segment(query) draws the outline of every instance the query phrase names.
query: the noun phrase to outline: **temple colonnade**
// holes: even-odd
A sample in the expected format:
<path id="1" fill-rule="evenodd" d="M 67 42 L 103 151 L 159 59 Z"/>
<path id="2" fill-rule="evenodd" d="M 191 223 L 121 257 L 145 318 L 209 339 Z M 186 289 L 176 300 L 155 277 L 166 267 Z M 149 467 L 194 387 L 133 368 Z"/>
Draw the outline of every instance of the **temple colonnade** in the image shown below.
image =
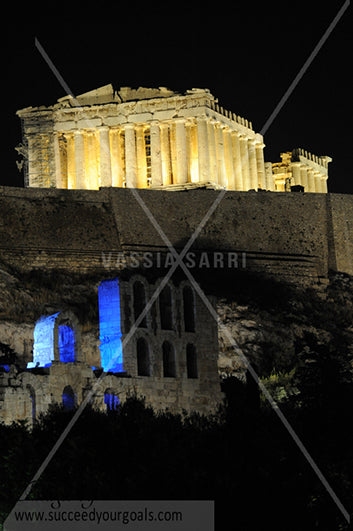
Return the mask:
<path id="1" fill-rule="evenodd" d="M 228 125 L 207 116 L 188 118 L 180 118 L 164 121 L 153 121 L 145 123 L 128 123 L 112 127 L 105 126 L 87 129 L 54 132 L 53 146 L 55 165 L 55 186 L 59 188 L 78 189 L 98 189 L 102 187 L 117 187 L 154 188 L 191 183 L 210 183 L 232 190 L 245 191 L 251 189 L 274 190 L 272 174 L 265 169 L 262 137 L 249 129 L 249 135 L 232 128 Z M 30 178 L 39 174 L 34 155 L 29 158 L 29 186 L 36 186 L 35 179 Z"/>

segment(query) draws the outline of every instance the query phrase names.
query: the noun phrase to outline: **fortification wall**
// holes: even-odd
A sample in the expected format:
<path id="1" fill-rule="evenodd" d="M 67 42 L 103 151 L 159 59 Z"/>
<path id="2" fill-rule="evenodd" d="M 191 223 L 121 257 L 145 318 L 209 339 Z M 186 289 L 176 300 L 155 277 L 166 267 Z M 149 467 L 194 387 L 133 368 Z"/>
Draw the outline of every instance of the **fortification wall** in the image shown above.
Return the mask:
<path id="1" fill-rule="evenodd" d="M 334 194 L 330 194 L 331 215 L 332 227 L 331 237 L 329 243 L 330 247 L 334 250 L 335 260 L 334 269 L 341 272 L 345 272 L 353 275 L 353 195 Z"/>
<path id="2" fill-rule="evenodd" d="M 41 189 L 19 189 L 2 187 L 0 191 L 0 252 L 2 261 L 24 269 L 43 268 L 61 268 L 71 271 L 84 271 L 116 269 L 115 254 L 120 253 L 166 250 L 166 244 L 134 196 L 134 192 L 128 189 L 108 188 L 96 191 Z M 326 278 L 329 269 L 353 273 L 352 255 L 353 243 L 353 195 L 258 192 L 227 192 L 201 231 L 194 245 L 194 249 L 245 252 L 247 267 L 265 271 L 297 281 L 314 283 L 321 278 Z M 137 192 L 174 247 L 181 250 L 221 192 L 214 190 L 198 189 L 178 192 L 143 190 Z M 109 263 L 103 261 L 110 252 L 114 258 Z"/>

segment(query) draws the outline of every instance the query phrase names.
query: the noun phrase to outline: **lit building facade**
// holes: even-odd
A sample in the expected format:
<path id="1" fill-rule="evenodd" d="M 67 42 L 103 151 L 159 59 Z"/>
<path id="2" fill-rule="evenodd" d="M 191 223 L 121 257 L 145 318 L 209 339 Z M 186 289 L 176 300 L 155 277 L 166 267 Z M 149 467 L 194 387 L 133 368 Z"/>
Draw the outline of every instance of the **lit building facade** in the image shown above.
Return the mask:
<path id="1" fill-rule="evenodd" d="M 70 96 L 62 98 L 52 107 L 31 107 L 17 111 L 23 126 L 23 151 L 25 155 L 25 185 L 31 187 L 51 187 L 67 189 L 98 189 L 102 187 L 122 187 L 163 189 L 174 190 L 204 186 L 239 191 L 256 190 L 285 191 L 285 182 L 289 175 L 296 184 L 303 184 L 305 191 L 316 192 L 327 192 L 327 167 L 328 157 L 323 157 L 313 168 L 310 159 L 300 161 L 301 167 L 291 163 L 286 176 L 273 175 L 272 163 L 264 163 L 264 138 L 253 130 L 251 122 L 224 109 L 207 89 L 192 89 L 181 95 L 162 87 L 156 89 L 124 87 L 115 92 L 112 85 L 108 85 L 74 98 Z"/>
<path id="2" fill-rule="evenodd" d="M 324 156 L 319 157 L 299 148 L 292 151 L 281 154 L 281 162 L 272 164 L 274 187 L 275 191 L 290 191 L 292 186 L 302 186 L 305 192 L 320 193 L 327 193 L 328 163 L 332 161 L 332 157 Z"/>

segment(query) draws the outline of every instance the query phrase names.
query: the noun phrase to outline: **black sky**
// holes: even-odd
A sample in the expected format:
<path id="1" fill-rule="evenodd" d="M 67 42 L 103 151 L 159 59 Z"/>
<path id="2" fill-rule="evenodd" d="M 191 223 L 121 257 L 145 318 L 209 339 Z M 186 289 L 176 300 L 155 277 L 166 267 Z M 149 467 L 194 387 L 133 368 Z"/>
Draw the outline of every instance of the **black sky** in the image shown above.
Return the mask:
<path id="1" fill-rule="evenodd" d="M 29 106 L 50 105 L 66 94 L 36 48 L 34 42 L 37 38 L 75 95 L 109 83 L 115 86 L 164 86 L 182 92 L 192 87 L 209 88 L 222 106 L 252 121 L 258 133 L 344 2 L 246 3 L 191 2 L 187 4 L 160 2 L 138 4 L 126 1 L 124 5 L 103 1 L 91 4 L 49 4 L 37 8 L 32 4 L 26 8 L 13 7 L 6 25 L 6 41 L 3 47 L 4 73 L 2 113 L 5 121 L 5 139 L 2 155 L 3 167 L 0 184 L 23 186 L 23 179 L 15 164 L 17 156 L 14 148 L 20 141 L 20 122 L 15 114 L 16 110 Z M 349 7 L 287 102 L 265 135 L 265 159 L 272 162 L 279 161 L 281 152 L 301 147 L 318 155 L 329 155 L 334 159 L 329 168 L 329 191 L 339 193 L 353 193 L 352 118 L 352 7 Z"/>

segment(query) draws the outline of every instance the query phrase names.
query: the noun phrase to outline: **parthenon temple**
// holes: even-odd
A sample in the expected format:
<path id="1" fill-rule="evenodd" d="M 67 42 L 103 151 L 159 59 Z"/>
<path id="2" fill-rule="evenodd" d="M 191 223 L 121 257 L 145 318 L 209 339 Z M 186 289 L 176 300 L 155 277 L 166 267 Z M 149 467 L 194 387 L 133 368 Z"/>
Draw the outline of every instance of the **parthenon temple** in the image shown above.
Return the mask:
<path id="1" fill-rule="evenodd" d="M 300 149 L 281 154 L 282 162 L 273 164 L 264 160 L 264 144 L 262 135 L 253 130 L 251 122 L 221 107 L 208 89 L 190 89 L 182 95 L 163 87 L 156 89 L 122 87 L 116 92 L 111 84 L 75 97 L 66 96 L 50 107 L 29 107 L 16 112 L 22 121 L 23 143 L 17 150 L 24 156 L 25 186 L 70 189 L 98 189 L 104 187 L 123 187 L 177 190 L 202 186 L 240 191 L 256 190 L 291 191 L 292 186 L 301 186 L 304 192 L 327 193 L 328 164 L 332 159 L 326 156 L 318 157 Z"/>

